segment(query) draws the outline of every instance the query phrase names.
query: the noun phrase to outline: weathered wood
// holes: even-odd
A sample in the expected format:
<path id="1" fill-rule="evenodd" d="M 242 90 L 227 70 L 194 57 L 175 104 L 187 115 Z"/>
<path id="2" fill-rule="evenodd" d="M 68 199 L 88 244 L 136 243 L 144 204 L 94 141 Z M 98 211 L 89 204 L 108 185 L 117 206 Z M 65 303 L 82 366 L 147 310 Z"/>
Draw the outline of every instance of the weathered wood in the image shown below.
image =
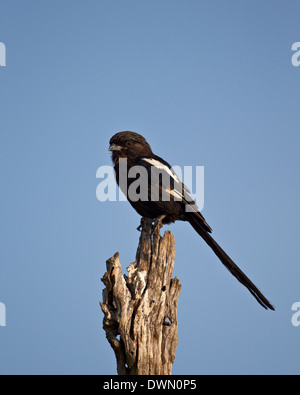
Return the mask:
<path id="1" fill-rule="evenodd" d="M 152 234 L 152 226 L 151 221 L 142 218 L 142 228 L 135 262 L 131 263 L 127 269 L 128 275 L 123 276 L 118 253 L 107 261 L 107 271 L 102 279 L 104 284 L 102 310 L 104 314 L 103 326 L 108 340 L 115 353 L 117 362 L 117 371 L 119 375 L 160 375 L 171 374 L 178 338 L 177 305 L 181 287 L 180 282 L 176 277 L 172 279 L 175 255 L 174 238 L 170 231 L 166 231 L 163 237 L 160 236 L 160 224 Z"/>

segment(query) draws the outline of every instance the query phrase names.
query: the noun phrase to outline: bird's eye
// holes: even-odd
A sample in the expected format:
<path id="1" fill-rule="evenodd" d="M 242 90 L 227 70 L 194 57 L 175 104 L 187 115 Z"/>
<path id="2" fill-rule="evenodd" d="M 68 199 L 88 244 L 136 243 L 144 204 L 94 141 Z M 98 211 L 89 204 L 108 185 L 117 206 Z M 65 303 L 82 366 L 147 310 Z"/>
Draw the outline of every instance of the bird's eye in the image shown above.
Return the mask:
<path id="1" fill-rule="evenodd" d="M 127 141 L 126 144 L 126 146 L 128 146 L 132 145 L 132 141 Z"/>

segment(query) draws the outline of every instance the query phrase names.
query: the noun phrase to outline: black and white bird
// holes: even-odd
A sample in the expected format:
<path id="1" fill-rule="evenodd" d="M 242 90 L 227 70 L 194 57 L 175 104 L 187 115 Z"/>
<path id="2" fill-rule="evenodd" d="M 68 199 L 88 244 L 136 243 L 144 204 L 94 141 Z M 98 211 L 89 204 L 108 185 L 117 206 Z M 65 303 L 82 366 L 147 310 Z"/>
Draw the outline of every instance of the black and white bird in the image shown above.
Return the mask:
<path id="1" fill-rule="evenodd" d="M 224 265 L 250 292 L 263 308 L 274 310 L 272 305 L 251 281 L 232 260 L 218 244 L 211 235 L 212 230 L 190 196 L 188 190 L 167 162 L 153 153 L 149 145 L 143 136 L 133 132 L 125 131 L 115 134 L 110 140 L 110 145 L 109 149 L 112 153 L 112 159 L 114 166 L 116 177 L 116 181 L 132 206 L 143 217 L 149 218 L 156 222 L 161 222 L 167 224 L 180 220 L 189 222 L 196 231 L 212 249 Z M 126 164 L 125 172 L 122 169 L 122 163 Z"/>

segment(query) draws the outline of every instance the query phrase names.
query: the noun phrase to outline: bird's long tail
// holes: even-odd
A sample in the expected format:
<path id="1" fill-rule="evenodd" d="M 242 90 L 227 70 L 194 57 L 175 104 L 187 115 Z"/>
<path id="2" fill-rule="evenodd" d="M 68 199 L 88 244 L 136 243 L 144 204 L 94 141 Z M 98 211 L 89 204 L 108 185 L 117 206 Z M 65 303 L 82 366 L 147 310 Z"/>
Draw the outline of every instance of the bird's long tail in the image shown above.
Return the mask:
<path id="1" fill-rule="evenodd" d="M 217 243 L 208 232 L 205 225 L 202 218 L 194 213 L 189 214 L 185 217 L 196 231 L 205 241 L 212 249 L 224 265 L 237 279 L 240 282 L 245 286 L 260 304 L 267 310 L 268 308 L 274 311 L 275 309 L 271 304 L 258 289 L 251 281 L 232 260 L 225 252 Z"/>

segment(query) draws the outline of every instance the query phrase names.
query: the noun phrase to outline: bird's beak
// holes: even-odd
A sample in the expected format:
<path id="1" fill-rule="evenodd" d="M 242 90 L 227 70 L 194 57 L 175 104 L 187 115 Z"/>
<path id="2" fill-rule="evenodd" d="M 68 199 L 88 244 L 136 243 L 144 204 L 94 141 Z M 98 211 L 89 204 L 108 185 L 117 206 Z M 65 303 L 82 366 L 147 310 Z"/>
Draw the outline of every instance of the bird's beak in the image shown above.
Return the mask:
<path id="1" fill-rule="evenodd" d="M 109 151 L 119 151 L 123 148 L 122 147 L 115 144 L 113 144 L 109 147 Z"/>

